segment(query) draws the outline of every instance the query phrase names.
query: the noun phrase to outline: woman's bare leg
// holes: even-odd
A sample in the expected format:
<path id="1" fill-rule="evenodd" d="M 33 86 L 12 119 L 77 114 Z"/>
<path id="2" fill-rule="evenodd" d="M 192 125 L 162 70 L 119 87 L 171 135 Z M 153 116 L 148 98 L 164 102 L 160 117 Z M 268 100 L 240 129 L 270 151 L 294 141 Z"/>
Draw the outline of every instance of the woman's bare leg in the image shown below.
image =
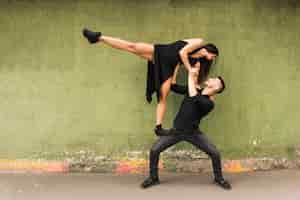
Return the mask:
<path id="1" fill-rule="evenodd" d="M 167 105 L 167 97 L 169 93 L 171 85 L 172 78 L 167 79 L 162 85 L 161 89 L 161 93 L 159 102 L 157 106 L 156 113 L 156 125 L 158 125 L 162 124 L 164 116 L 166 111 Z"/>
<path id="2" fill-rule="evenodd" d="M 124 40 L 107 36 L 101 36 L 100 41 L 116 49 L 118 49 L 133 53 L 150 61 L 153 61 L 153 57 L 154 47 L 152 44 L 137 42 L 137 43 Z M 156 109 L 156 125 L 162 124 L 164 116 L 166 111 L 167 103 L 167 97 L 170 90 L 172 79 L 173 78 L 170 78 L 164 82 L 161 88 L 161 93 L 159 102 Z"/>
<path id="3" fill-rule="evenodd" d="M 153 44 L 138 42 L 132 42 L 108 36 L 100 36 L 102 37 L 98 40 L 113 48 L 123 50 L 137 55 L 141 57 L 150 61 L 153 61 L 153 58 L 154 46 Z"/>
<path id="4" fill-rule="evenodd" d="M 100 41 L 104 43 L 113 48 L 123 50 L 128 52 L 133 53 L 141 57 L 150 61 L 153 61 L 154 45 L 152 44 L 140 42 L 132 42 L 108 36 L 104 36 L 101 32 L 95 32 L 90 30 L 86 28 L 84 28 L 82 32 L 83 36 L 92 44 L 94 44 Z"/>
<path id="5" fill-rule="evenodd" d="M 84 35 L 85 37 L 89 37 L 85 32 L 86 31 L 90 32 L 88 34 L 92 34 L 91 38 L 92 42 L 90 41 L 91 43 L 95 43 L 99 41 L 113 48 L 118 49 L 132 53 L 133 53 L 139 56 L 152 62 L 153 62 L 154 46 L 153 44 L 138 42 L 132 42 L 108 36 L 101 35 L 103 34 L 99 32 L 98 33 L 87 30 L 84 30 Z M 157 106 L 156 113 L 156 124 L 158 125 L 162 124 L 163 119 L 166 111 L 167 97 L 170 90 L 172 79 L 172 78 L 167 79 L 162 85 L 161 89 L 161 93 L 159 102 Z"/>

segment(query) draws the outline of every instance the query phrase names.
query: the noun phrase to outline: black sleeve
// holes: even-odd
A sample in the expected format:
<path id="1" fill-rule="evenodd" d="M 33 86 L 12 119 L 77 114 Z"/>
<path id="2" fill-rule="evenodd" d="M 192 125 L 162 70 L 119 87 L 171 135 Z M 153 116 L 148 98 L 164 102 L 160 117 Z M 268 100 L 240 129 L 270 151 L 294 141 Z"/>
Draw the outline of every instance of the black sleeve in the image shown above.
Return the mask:
<path id="1" fill-rule="evenodd" d="M 207 98 L 208 97 L 205 97 L 198 93 L 197 95 L 192 97 L 193 101 L 198 104 L 203 105 L 207 105 L 208 102 L 210 102 L 212 101 L 208 101 Z M 212 106 L 213 109 L 214 105 L 213 103 L 212 103 L 208 104 Z"/>
<path id="2" fill-rule="evenodd" d="M 185 93 L 186 95 L 188 91 L 188 87 L 186 86 L 176 84 L 172 84 L 171 86 L 171 90 L 176 93 L 185 95 Z"/>
<path id="3" fill-rule="evenodd" d="M 194 102 L 200 103 L 200 104 L 204 102 L 205 99 L 203 98 L 201 94 L 200 95 L 199 93 L 195 96 L 190 97 L 192 98 Z"/>

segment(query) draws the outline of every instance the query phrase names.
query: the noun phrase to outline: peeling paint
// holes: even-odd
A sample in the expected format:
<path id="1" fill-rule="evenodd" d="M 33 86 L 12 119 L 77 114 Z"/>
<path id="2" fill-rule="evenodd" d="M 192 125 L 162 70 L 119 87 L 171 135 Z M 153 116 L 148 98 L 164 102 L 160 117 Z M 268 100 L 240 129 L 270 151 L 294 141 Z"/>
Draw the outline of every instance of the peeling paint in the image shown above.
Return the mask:
<path id="1" fill-rule="evenodd" d="M 143 159 L 140 159 L 136 160 L 122 160 L 118 161 L 117 168 L 116 166 L 115 173 L 118 174 L 127 174 L 125 173 L 134 174 L 142 174 L 146 172 L 148 168 L 149 164 L 149 162 Z M 161 171 L 164 167 L 162 160 L 161 162 L 160 160 L 159 164 L 159 168 Z"/>
<path id="2" fill-rule="evenodd" d="M 241 161 L 235 160 L 231 160 L 233 161 L 228 161 L 225 163 L 224 163 L 223 167 L 223 171 L 227 172 L 234 173 L 246 172 L 253 171 L 253 169 L 246 167 L 243 166 Z"/>
<path id="3" fill-rule="evenodd" d="M 0 171 L 20 172 L 31 172 L 35 173 L 40 172 L 68 172 L 69 170 L 69 166 L 67 162 L 55 161 L 39 161 L 21 160 L 0 160 Z"/>
<path id="4" fill-rule="evenodd" d="M 146 152 L 135 151 L 133 152 L 124 152 L 125 157 L 111 157 L 107 155 L 99 155 L 95 152 L 91 151 L 82 151 L 65 153 L 61 160 L 48 160 L 44 159 L 28 160 L 0 160 L 0 172 L 30 172 L 37 173 L 60 172 L 83 172 L 88 173 L 92 172 L 97 173 L 132 174 L 144 174 L 148 172 L 149 166 L 148 156 Z M 189 151 L 180 150 L 178 151 L 167 151 L 162 154 L 159 164 L 159 171 L 192 173 L 203 173 L 212 171 L 211 160 L 205 155 L 198 151 Z M 286 157 L 276 158 L 270 158 L 266 157 L 258 158 L 251 158 L 236 160 L 223 160 L 223 171 L 231 173 L 236 173 L 267 170 L 278 169 L 300 169 L 300 158 L 299 156 L 292 159 L 284 158 Z M 294 149 L 297 155 L 299 152 L 299 147 Z"/>

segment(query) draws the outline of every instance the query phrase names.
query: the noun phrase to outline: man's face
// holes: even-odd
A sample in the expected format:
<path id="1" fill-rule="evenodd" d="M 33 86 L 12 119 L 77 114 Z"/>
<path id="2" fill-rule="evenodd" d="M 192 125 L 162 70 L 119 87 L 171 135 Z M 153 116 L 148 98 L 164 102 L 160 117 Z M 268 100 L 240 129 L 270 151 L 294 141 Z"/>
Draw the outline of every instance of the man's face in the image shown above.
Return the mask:
<path id="1" fill-rule="evenodd" d="M 205 82 L 205 86 L 210 89 L 212 93 L 216 93 L 222 88 L 222 84 L 219 78 L 210 78 Z"/>

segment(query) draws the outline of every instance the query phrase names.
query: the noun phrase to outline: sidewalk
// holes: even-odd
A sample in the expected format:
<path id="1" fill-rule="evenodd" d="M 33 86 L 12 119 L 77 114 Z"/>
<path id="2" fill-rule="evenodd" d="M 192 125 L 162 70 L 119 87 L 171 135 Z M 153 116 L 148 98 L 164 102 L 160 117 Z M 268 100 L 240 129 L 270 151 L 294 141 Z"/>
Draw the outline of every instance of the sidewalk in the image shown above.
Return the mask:
<path id="1" fill-rule="evenodd" d="M 49 173 L 33 174 L 0 174 L 0 199 L 5 200 L 92 200 L 96 199 L 101 200 L 134 200 L 161 199 L 165 200 L 170 199 L 174 200 L 195 199 L 206 199 L 213 200 L 217 199 L 228 200 L 289 200 L 300 200 L 300 170 L 279 170 L 277 171 L 257 172 L 233 174 L 225 174 L 226 177 L 232 184 L 234 190 L 226 191 L 212 184 L 211 173 L 197 174 L 161 174 L 161 185 L 156 186 L 145 190 L 140 189 L 139 185 L 145 177 L 144 175 L 119 175 L 86 173 L 88 174 L 76 173 L 50 174 Z"/>

